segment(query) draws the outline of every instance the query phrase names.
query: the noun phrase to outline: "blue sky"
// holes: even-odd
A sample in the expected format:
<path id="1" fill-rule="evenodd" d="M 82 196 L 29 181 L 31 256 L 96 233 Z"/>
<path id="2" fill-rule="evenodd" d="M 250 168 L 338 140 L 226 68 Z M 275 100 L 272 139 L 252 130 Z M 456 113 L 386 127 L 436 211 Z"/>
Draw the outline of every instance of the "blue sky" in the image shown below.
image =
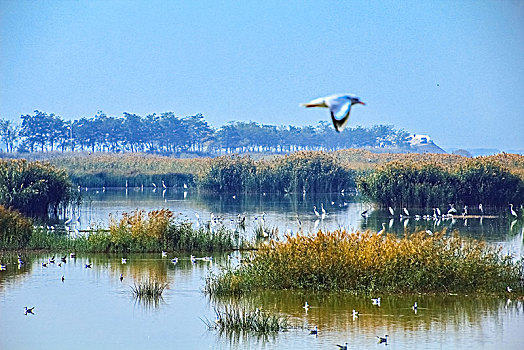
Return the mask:
<path id="1" fill-rule="evenodd" d="M 31 113 L 36 109 L 71 119 L 93 116 L 99 110 L 116 117 L 128 112 L 142 115 L 172 111 L 181 116 L 202 113 L 213 127 L 231 121 L 254 121 L 264 124 L 311 125 L 330 118 L 327 109 L 303 109 L 299 103 L 330 94 L 348 92 L 356 94 L 368 105 L 354 107 L 348 126 L 386 124 L 412 132 L 429 134 L 442 147 L 524 149 L 524 1 L 196 1 L 30 1 L 0 0 L 0 118 L 19 120 L 20 115 Z"/>

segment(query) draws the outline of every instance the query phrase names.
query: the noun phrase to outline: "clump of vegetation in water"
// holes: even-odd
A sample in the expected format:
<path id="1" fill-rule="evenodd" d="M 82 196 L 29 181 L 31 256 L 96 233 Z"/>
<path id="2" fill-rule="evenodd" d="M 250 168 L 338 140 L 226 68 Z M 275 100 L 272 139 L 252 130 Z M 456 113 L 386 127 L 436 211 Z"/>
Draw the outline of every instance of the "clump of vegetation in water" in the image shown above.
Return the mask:
<path id="1" fill-rule="evenodd" d="M 283 331 L 289 329 L 289 322 L 287 318 L 279 315 L 258 310 L 248 310 L 244 308 L 231 306 L 224 306 L 223 308 L 215 310 L 216 314 L 216 320 L 213 322 L 209 320 L 204 320 L 204 322 L 209 328 L 216 329 L 227 332 L 238 331 L 250 331 L 258 333 L 267 333 Z"/>
<path id="2" fill-rule="evenodd" d="M 511 256 L 502 255 L 501 250 L 488 245 L 482 241 L 461 238 L 456 234 L 447 237 L 444 231 L 430 235 L 425 232 L 407 234 L 402 238 L 398 238 L 393 235 L 379 235 L 368 232 L 349 233 L 345 231 L 325 232 L 320 231 L 314 235 L 289 237 L 283 242 L 272 241 L 269 245 L 262 245 L 250 262 L 235 269 L 228 269 L 217 275 L 209 275 L 206 281 L 205 292 L 214 295 L 243 294 L 254 289 L 295 289 L 337 291 L 347 291 L 359 293 L 374 293 L 378 292 L 391 293 L 497 293 L 504 292 L 507 286 L 519 287 L 523 277 L 520 262 L 513 261 Z"/>
<path id="3" fill-rule="evenodd" d="M 466 158 L 460 163 L 450 164 L 438 161 L 438 157 L 432 160 L 413 162 L 396 160 L 380 166 L 374 171 L 358 178 L 357 185 L 362 194 L 375 202 L 385 206 L 417 206 L 426 207 L 458 202 L 473 205 L 480 204 L 498 206 L 506 206 L 509 202 L 518 205 L 524 202 L 524 178 L 515 170 L 510 170 L 511 163 L 503 163 L 504 157 L 482 157 L 471 159 Z M 515 158 L 520 158 L 516 155 L 511 155 Z M 513 163 L 513 168 L 517 167 Z M 524 165 L 524 156 L 522 162 Z"/>
<path id="4" fill-rule="evenodd" d="M 0 205 L 0 249 L 12 249 L 10 250 L 19 249 L 25 247 L 30 240 L 33 229 L 32 220 L 26 217 L 16 210 L 9 210 Z"/>
<path id="5" fill-rule="evenodd" d="M 46 215 L 50 211 L 56 214 L 60 205 L 65 204 L 71 199 L 72 193 L 71 191 L 72 185 L 65 170 L 59 169 L 47 163 L 37 162 L 29 162 L 23 160 L 0 160 L 0 205 L 18 210 L 25 214 L 36 215 Z"/>
<path id="6" fill-rule="evenodd" d="M 230 250 L 236 247 L 234 232 L 223 227 L 212 230 L 208 227 L 194 228 L 192 224 L 187 222 L 177 222 L 172 211 L 165 209 L 146 212 L 142 210 L 137 210 L 130 213 L 123 213 L 120 220 L 111 219 L 108 233 L 102 232 L 89 236 L 89 241 L 106 251 L 158 251 L 162 250 L 179 251 L 221 251 Z"/>
<path id="7" fill-rule="evenodd" d="M 136 282 L 131 286 L 131 290 L 134 296 L 139 299 L 157 299 L 161 297 L 163 292 L 167 287 L 167 283 L 164 283 L 148 279 L 144 281 Z"/>
<path id="8" fill-rule="evenodd" d="M 287 193 L 317 192 L 322 193 L 338 191 L 355 186 L 354 180 L 356 172 L 350 169 L 344 168 L 333 153 L 323 152 L 301 151 L 273 159 L 256 161 L 248 156 L 223 156 L 211 160 L 209 170 L 201 175 L 197 184 L 204 189 L 219 192 L 234 192 L 239 193 L 248 192 Z"/>

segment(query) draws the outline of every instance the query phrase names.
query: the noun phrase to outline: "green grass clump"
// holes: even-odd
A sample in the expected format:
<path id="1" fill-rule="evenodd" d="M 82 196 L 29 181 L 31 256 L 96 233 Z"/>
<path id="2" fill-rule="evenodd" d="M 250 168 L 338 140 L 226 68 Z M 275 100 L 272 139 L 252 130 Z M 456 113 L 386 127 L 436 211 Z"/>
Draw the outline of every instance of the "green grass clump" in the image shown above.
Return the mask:
<path id="1" fill-rule="evenodd" d="M 153 281 L 148 279 L 148 280 L 138 282 L 138 283 L 135 282 L 131 288 L 131 290 L 134 296 L 139 299 L 157 299 L 161 297 L 163 292 L 167 287 L 167 283 L 157 282 L 159 281 Z"/>
<path id="2" fill-rule="evenodd" d="M 218 329 L 220 331 L 230 332 L 235 331 L 249 331 L 257 333 L 267 333 L 283 331 L 289 329 L 289 323 L 287 318 L 279 315 L 260 311 L 258 309 L 254 311 L 232 306 L 224 306 L 223 308 L 215 310 L 217 316 L 215 321 L 204 320 L 204 323 L 210 328 Z"/>
<path id="3" fill-rule="evenodd" d="M 494 248 L 481 241 L 461 238 L 457 234 L 447 237 L 443 231 L 430 236 L 425 232 L 407 234 L 400 239 L 392 235 L 383 236 L 365 232 L 349 233 L 345 231 L 325 232 L 320 231 L 312 236 L 287 237 L 285 242 L 272 242 L 261 247 L 248 264 L 243 265 L 236 269 L 228 269 L 217 275 L 207 276 L 205 291 L 213 295 L 241 294 L 256 289 L 292 289 L 338 291 L 347 291 L 359 293 L 450 293 L 503 293 L 507 286 L 519 287 L 523 277 L 520 263 L 512 260 L 511 256 L 501 255 L 501 248 Z"/>

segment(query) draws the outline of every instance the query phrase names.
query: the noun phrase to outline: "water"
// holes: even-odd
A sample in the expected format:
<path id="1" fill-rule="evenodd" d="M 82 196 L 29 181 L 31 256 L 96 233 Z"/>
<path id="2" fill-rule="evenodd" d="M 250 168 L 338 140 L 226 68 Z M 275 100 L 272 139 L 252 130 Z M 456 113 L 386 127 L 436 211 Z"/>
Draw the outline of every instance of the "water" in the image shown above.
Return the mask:
<path id="1" fill-rule="evenodd" d="M 77 349 L 144 349 L 274 349 L 278 348 L 337 349 L 336 345 L 348 342 L 351 348 L 381 348 L 386 345 L 377 343 L 377 336 L 389 335 L 388 349 L 461 349 L 468 348 L 491 349 L 522 349 L 524 341 L 520 334 L 524 326 L 524 302 L 511 297 L 476 297 L 460 295 L 435 296 L 415 295 L 401 297 L 381 295 L 381 307 L 373 306 L 369 297 L 354 296 L 343 293 L 255 292 L 240 299 L 209 299 L 202 291 L 205 276 L 228 262 L 226 255 L 215 255 L 212 263 L 200 261 L 192 265 L 188 256 L 180 255 L 178 265 L 171 264 L 172 252 L 167 259 L 158 254 L 136 254 L 127 256 L 127 264 L 120 263 L 122 256 L 99 254 L 79 255 L 58 267 L 59 260 L 42 268 L 53 253 L 38 253 L 22 254 L 26 263 L 18 268 L 16 255 L 0 253 L 0 262 L 8 267 L 0 273 L 0 349 L 72 348 Z M 324 205 L 328 215 L 316 225 L 328 229 L 338 228 L 379 230 L 385 221 L 388 232 L 400 234 L 405 230 L 455 228 L 465 235 L 484 238 L 493 244 L 502 244 L 504 249 L 517 255 L 522 253 L 522 222 L 515 222 L 502 212 L 493 210 L 499 217 L 491 219 L 476 219 L 436 222 L 432 220 L 401 220 L 395 216 L 390 228 L 389 212 L 373 210 L 367 219 L 359 215 L 363 210 L 370 209 L 368 205 L 356 202 L 349 195 L 333 194 L 314 197 L 274 196 L 246 196 L 202 197 L 190 192 L 161 192 L 126 190 L 88 191 L 89 198 L 80 207 L 80 228 L 86 228 L 92 223 L 107 224 L 109 212 L 117 217 L 123 212 L 139 208 L 147 210 L 168 208 L 179 214 L 181 220 L 197 221 L 195 211 L 204 221 L 212 214 L 222 216 L 224 225 L 233 225 L 238 213 L 247 212 L 246 234 L 250 234 L 264 214 L 265 224 L 279 228 L 280 235 L 288 230 L 295 234 L 298 229 L 297 214 L 304 230 L 315 227 L 316 216 L 312 207 Z M 248 333 L 221 334 L 214 330 L 208 330 L 202 319 L 215 320 L 214 308 L 229 304 L 237 304 L 270 312 L 277 312 L 289 317 L 292 327 L 289 331 L 265 336 Z M 158 303 L 146 303 L 133 298 L 130 286 L 148 277 L 167 283 L 168 287 Z M 24 315 L 24 306 L 35 307 L 35 314 Z M 319 327 L 319 336 L 309 335 L 308 329 Z M 306 313 L 302 306 L 306 300 L 312 306 Z M 352 309 L 360 311 L 360 316 L 353 320 Z M 416 314 L 411 307 L 416 300 L 419 308 Z M 92 269 L 85 269 L 86 263 L 92 263 Z"/>

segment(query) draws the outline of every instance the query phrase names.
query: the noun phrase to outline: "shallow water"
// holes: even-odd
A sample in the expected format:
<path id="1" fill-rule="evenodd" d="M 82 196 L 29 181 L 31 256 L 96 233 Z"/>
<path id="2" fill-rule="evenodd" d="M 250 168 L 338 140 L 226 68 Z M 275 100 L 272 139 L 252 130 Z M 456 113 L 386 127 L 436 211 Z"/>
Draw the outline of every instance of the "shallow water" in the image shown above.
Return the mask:
<path id="1" fill-rule="evenodd" d="M 381 306 L 374 306 L 368 297 L 353 296 L 343 293 L 300 293 L 287 291 L 254 293 L 240 299 L 212 300 L 202 293 L 205 275 L 227 262 L 227 257 L 214 255 L 214 263 L 200 261 L 193 265 L 187 256 L 179 256 L 179 262 L 175 265 L 159 254 L 128 255 L 127 264 L 121 264 L 121 256 L 96 254 L 80 255 L 59 267 L 57 263 L 42 267 L 41 263 L 49 260 L 50 254 L 23 255 L 26 264 L 18 269 L 15 256 L 1 256 L 3 263 L 7 263 L 7 270 L 0 272 L 0 349 L 42 349 L 46 348 L 103 349 L 125 348 L 130 349 L 269 349 L 282 348 L 337 349 L 336 344 L 347 342 L 354 348 L 380 348 L 385 345 L 377 343 L 377 336 L 389 335 L 388 348 L 447 349 L 479 348 L 484 349 L 520 349 L 524 344 L 521 332 L 524 327 L 524 306 L 522 301 L 497 297 L 439 296 L 381 296 Z M 288 331 L 265 336 L 243 333 L 221 334 L 217 331 L 208 329 L 202 319 L 214 320 L 214 308 L 226 304 L 238 304 L 248 308 L 281 313 L 289 318 L 292 328 Z M 169 284 L 161 300 L 155 304 L 138 301 L 133 298 L 130 287 L 136 282 L 149 277 Z M 35 307 L 34 314 L 24 314 L 24 306 Z M 309 330 L 316 325 L 319 329 L 318 336 L 309 335 Z M 419 306 L 416 315 L 411 307 L 416 300 Z M 311 306 L 307 313 L 302 306 L 306 300 Z M 353 308 L 361 313 L 355 320 L 352 316 Z M 85 268 L 86 263 L 92 263 L 92 269 Z M 120 282 L 119 277 L 122 272 L 124 279 Z"/>
<path id="2" fill-rule="evenodd" d="M 22 257 L 27 262 L 18 268 L 16 255 L 0 254 L 0 263 L 7 264 L 7 269 L 0 272 L 0 349 L 46 349 L 51 348 L 94 349 L 144 349 L 273 349 L 278 348 L 337 349 L 336 344 L 350 343 L 350 348 L 382 348 L 386 344 L 377 344 L 377 336 L 389 335 L 388 348 L 445 349 L 520 349 L 524 347 L 524 339 L 520 334 L 524 328 L 524 304 L 510 297 L 474 297 L 461 295 L 433 296 L 416 295 L 399 297 L 382 295 L 380 307 L 372 305 L 370 298 L 339 293 L 303 293 L 290 291 L 253 293 L 240 299 L 210 299 L 202 292 L 205 277 L 228 262 L 226 255 L 215 255 L 212 263 L 200 261 L 193 265 L 187 256 L 179 256 L 180 260 L 176 266 L 170 262 L 173 252 L 166 259 L 157 254 L 136 254 L 127 256 L 127 264 L 120 263 L 122 256 L 99 254 L 80 255 L 59 267 L 60 258 L 46 267 L 41 267 L 53 254 L 27 254 Z M 478 218 L 447 220 L 402 219 L 354 200 L 353 196 L 337 194 L 313 196 L 271 195 L 206 197 L 190 192 L 139 190 L 109 189 L 105 191 L 89 189 L 81 206 L 74 209 L 75 215 L 80 214 L 80 224 L 72 227 L 86 230 L 93 222 L 106 227 L 110 213 L 115 217 L 138 208 L 146 210 L 168 208 L 178 214 L 180 220 L 188 220 L 197 225 L 197 212 L 203 225 L 212 215 L 222 217 L 222 224 L 236 229 L 235 219 L 239 213 L 247 213 L 245 236 L 252 235 L 263 216 L 266 226 L 279 228 L 279 237 L 288 232 L 294 234 L 299 230 L 297 215 L 305 232 L 318 228 L 329 229 L 345 228 L 350 230 L 367 229 L 378 231 L 385 221 L 387 231 L 400 235 L 405 231 L 455 229 L 468 236 L 485 239 L 518 256 L 522 253 L 522 222 L 509 217 L 504 209 L 485 209 L 496 218 Z M 215 320 L 214 308 L 230 304 L 240 304 L 249 308 L 279 313 L 289 318 L 292 327 L 289 331 L 263 336 L 246 333 L 221 334 L 207 328 L 202 319 Z M 146 303 L 132 298 L 131 285 L 146 278 L 151 278 L 169 284 L 159 303 Z M 328 214 L 322 221 L 312 212 L 315 205 L 320 213 L 323 205 Z M 35 314 L 24 315 L 24 306 L 35 307 Z M 319 328 L 319 336 L 309 335 L 309 330 L 315 326 Z M 425 213 L 415 208 L 409 208 L 412 215 Z M 353 320 L 352 309 L 360 311 L 360 316 Z M 416 300 L 419 306 L 416 315 L 411 307 Z M 307 313 L 302 307 L 306 300 L 311 306 Z M 366 209 L 371 214 L 366 219 L 360 215 Z M 63 226 L 63 216 L 60 223 L 54 222 L 55 227 Z M 85 268 L 86 263 L 92 263 L 92 269 Z"/>

